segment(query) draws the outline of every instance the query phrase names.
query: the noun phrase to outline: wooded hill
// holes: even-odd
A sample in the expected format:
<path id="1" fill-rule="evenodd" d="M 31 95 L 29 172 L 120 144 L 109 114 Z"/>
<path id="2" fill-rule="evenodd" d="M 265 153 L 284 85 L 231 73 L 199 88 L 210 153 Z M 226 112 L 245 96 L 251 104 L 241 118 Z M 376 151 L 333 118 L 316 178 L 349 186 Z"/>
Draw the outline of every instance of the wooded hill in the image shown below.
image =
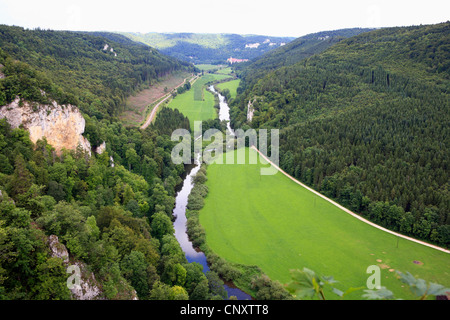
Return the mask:
<path id="1" fill-rule="evenodd" d="M 144 130 L 124 127 L 114 116 L 127 96 L 142 84 L 156 80 L 158 76 L 186 66 L 172 58 L 166 57 L 144 45 L 116 41 L 97 35 L 38 30 L 1 26 L 0 31 L 0 106 L 17 96 L 29 102 L 48 103 L 52 98 L 61 103 L 73 103 L 81 107 L 86 121 L 85 135 L 94 147 L 105 141 L 106 148 L 103 153 L 90 156 L 81 149 L 64 151 L 59 156 L 45 139 L 32 144 L 28 131 L 22 128 L 12 128 L 5 119 L 0 119 L 0 300 L 33 299 L 45 300 L 74 298 L 67 285 L 69 275 L 63 259 L 54 256 L 49 245 L 49 236 L 57 236 L 60 244 L 68 248 L 69 264 L 84 263 L 81 272 L 84 279 L 96 276 L 90 284 L 99 288 L 97 299 L 142 299 L 167 300 L 190 299 L 223 299 L 223 283 L 215 272 L 203 273 L 201 265 L 188 262 L 174 234 L 172 222 L 176 188 L 185 169 L 183 164 L 175 165 L 171 160 L 171 151 L 176 143 L 170 140 L 168 128 L 190 128 L 189 120 L 175 109 L 163 108 L 153 124 Z"/>
<path id="2" fill-rule="evenodd" d="M 373 30 L 366 28 L 349 28 L 330 31 L 325 31 L 306 35 L 296 39 L 283 46 L 267 52 L 251 61 L 249 66 L 245 65 L 237 65 L 235 68 L 240 77 L 244 79 L 243 85 L 250 86 L 260 78 L 269 72 L 283 66 L 287 66 L 292 65 L 306 58 L 318 53 L 322 52 L 334 44 L 344 39 L 366 32 Z"/>
<path id="3" fill-rule="evenodd" d="M 186 33 L 148 33 L 144 34 L 138 33 L 121 33 L 132 39 L 149 45 L 158 49 L 163 53 L 187 62 L 192 62 L 196 64 L 224 64 L 229 57 L 241 59 L 252 59 L 257 57 L 264 53 L 279 47 L 283 44 L 288 43 L 294 39 L 293 37 L 273 37 L 261 35 L 216 34 Z"/>
<path id="4" fill-rule="evenodd" d="M 176 70 L 193 68 L 188 64 L 162 54 L 157 50 L 141 43 L 136 43 L 125 37 L 117 34 L 103 32 L 85 33 L 34 29 L 30 30 L 19 27 L 0 25 L 0 48 L 13 59 L 27 63 L 43 76 L 39 78 L 53 81 L 56 86 L 55 91 L 65 91 L 68 96 L 63 100 L 56 99 L 61 103 L 69 101 L 78 106 L 84 113 L 99 118 L 116 116 L 124 109 L 126 97 L 148 85 L 154 82 L 159 78 Z M 40 84 L 48 89 L 45 84 Z"/>
<path id="5" fill-rule="evenodd" d="M 234 128 L 280 128 L 280 166 L 290 174 L 354 211 L 385 227 L 448 247 L 450 243 L 450 203 L 449 180 L 450 130 L 449 94 L 450 84 L 450 22 L 435 25 L 389 28 L 364 33 L 338 42 L 323 52 L 292 64 L 284 57 L 289 56 L 289 50 L 277 60 L 272 56 L 276 70 L 260 72 L 256 63 L 243 72 L 242 85 L 232 107 L 231 116 Z M 252 122 L 247 123 L 247 108 L 249 101 L 253 101 L 254 115 Z"/>

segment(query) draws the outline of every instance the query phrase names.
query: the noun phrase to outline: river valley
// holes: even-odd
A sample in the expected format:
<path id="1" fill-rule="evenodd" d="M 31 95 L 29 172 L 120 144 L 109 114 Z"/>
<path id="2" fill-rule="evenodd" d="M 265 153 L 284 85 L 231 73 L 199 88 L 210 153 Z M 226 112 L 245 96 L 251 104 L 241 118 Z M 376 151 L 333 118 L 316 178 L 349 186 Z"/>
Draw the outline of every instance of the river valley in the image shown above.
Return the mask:
<path id="1" fill-rule="evenodd" d="M 188 201 L 188 197 L 194 185 L 193 178 L 201 168 L 197 158 L 194 165 L 189 167 L 181 187 L 177 193 L 175 206 L 173 214 L 176 218 L 174 222 L 175 236 L 186 256 L 188 262 L 197 262 L 203 266 L 203 272 L 206 273 L 209 269 L 209 268 L 205 254 L 198 249 L 194 248 L 186 232 L 186 210 Z M 218 95 L 220 103 L 219 120 L 227 120 L 227 127 L 229 132 L 233 132 L 229 122 L 229 107 L 224 97 L 214 90 L 212 85 L 209 90 Z M 239 300 L 250 300 L 252 297 L 238 288 L 237 288 L 231 283 L 225 283 L 224 287 L 229 297 L 234 296 Z"/>

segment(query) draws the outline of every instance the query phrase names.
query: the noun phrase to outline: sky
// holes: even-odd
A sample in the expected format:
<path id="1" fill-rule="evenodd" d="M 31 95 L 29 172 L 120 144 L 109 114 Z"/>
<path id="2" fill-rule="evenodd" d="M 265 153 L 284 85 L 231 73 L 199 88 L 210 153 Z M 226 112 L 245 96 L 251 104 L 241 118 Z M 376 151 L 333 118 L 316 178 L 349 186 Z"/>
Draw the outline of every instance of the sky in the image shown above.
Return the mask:
<path id="1" fill-rule="evenodd" d="M 0 0 L 0 24 L 15 25 L 30 29 L 39 27 L 43 29 L 82 31 L 96 31 L 153 32 L 231 33 L 297 37 L 316 32 L 357 27 L 368 27 L 372 28 L 440 23 L 450 20 L 450 1 L 446 0 L 407 1 L 401 0 L 333 0 L 311 0 L 307 1 L 297 0 L 226 0 L 222 1 L 212 0 L 166 0 L 162 1 L 114 0 L 86 0 L 76 1 L 54 0 Z"/>

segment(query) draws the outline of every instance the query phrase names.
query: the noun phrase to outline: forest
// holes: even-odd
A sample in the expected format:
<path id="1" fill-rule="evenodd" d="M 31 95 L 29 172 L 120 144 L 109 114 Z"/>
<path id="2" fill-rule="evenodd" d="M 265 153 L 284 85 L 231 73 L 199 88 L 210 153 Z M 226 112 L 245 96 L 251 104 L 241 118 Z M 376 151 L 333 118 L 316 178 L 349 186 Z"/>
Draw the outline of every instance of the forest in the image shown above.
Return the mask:
<path id="1" fill-rule="evenodd" d="M 64 92 L 71 99 L 55 99 L 60 103 L 70 102 L 78 106 L 87 115 L 94 116 L 98 119 L 116 117 L 124 109 L 126 98 L 133 93 L 153 83 L 163 76 L 180 69 L 193 70 L 191 65 L 162 54 L 157 50 L 146 45 L 132 41 L 124 36 L 110 33 L 57 31 L 36 29 L 30 30 L 19 27 L 0 25 L 0 48 L 13 59 L 30 65 L 41 74 L 44 80 L 53 80 L 53 92 Z M 40 80 L 43 91 L 49 90 L 48 84 Z M 18 81 L 12 78 L 8 81 Z M 31 85 L 29 90 L 33 90 Z"/>
<path id="2" fill-rule="evenodd" d="M 383 29 L 364 33 L 338 42 L 324 51 L 293 64 L 289 64 L 289 52 L 282 54 L 274 52 L 278 57 L 279 67 L 262 73 L 255 63 L 240 72 L 242 79 L 238 94 L 231 107 L 231 120 L 234 128 L 280 128 L 280 166 L 296 178 L 352 210 L 387 228 L 446 247 L 450 246 L 450 229 L 449 156 L 450 152 L 449 111 L 449 58 L 450 22 L 434 25 Z M 252 121 L 247 123 L 247 104 L 252 101 L 255 112 Z M 278 61 L 269 55 L 266 60 Z"/>
<path id="3" fill-rule="evenodd" d="M 173 211 L 176 189 L 185 170 L 184 165 L 175 165 L 171 160 L 171 151 L 175 143 L 170 138 L 171 129 L 190 128 L 189 120 L 177 110 L 166 108 L 161 110 L 155 122 L 145 130 L 125 127 L 114 117 L 125 97 L 142 84 L 157 80 L 157 76 L 186 65 L 141 45 L 114 42 L 101 36 L 40 30 L 28 30 L 1 26 L 0 72 L 1 106 L 18 96 L 23 100 L 44 104 L 54 100 L 61 104 L 72 103 L 80 106 L 86 121 L 85 136 L 94 148 L 105 142 L 106 148 L 104 152 L 90 156 L 80 149 L 63 151 L 59 156 L 45 139 L 32 143 L 28 131 L 22 128 L 12 128 L 5 119 L 0 119 L 0 300 L 48 300 L 74 299 L 67 286 L 68 273 L 62 259 L 54 257 L 49 246 L 49 236 L 56 236 L 69 252 L 70 263 L 81 262 L 87 267 L 82 273 L 93 273 L 101 293 L 96 299 L 178 300 L 191 299 L 224 299 L 220 288 L 223 283 L 215 272 L 203 274 L 201 265 L 188 262 L 173 232 Z M 113 46 L 117 56 L 101 51 L 105 43 Z M 108 100 L 115 96 L 119 99 Z"/>
<path id="4" fill-rule="evenodd" d="M 250 87 L 262 77 L 270 71 L 274 70 L 283 66 L 286 67 L 294 64 L 302 60 L 311 56 L 322 52 L 334 44 L 344 39 L 366 32 L 373 30 L 368 28 L 350 28 L 309 34 L 298 38 L 290 42 L 283 46 L 267 52 L 245 64 L 241 64 L 234 67 L 240 78 L 244 79 L 242 85 L 246 87 Z"/>
<path id="5" fill-rule="evenodd" d="M 272 37 L 261 35 L 218 34 L 180 33 L 156 33 L 152 32 L 147 34 L 135 33 L 120 33 L 134 40 L 145 43 L 160 50 L 163 53 L 181 60 L 198 64 L 224 64 L 229 57 L 244 59 L 253 59 L 258 57 L 264 53 L 272 50 L 273 48 L 280 47 L 281 43 L 288 43 L 295 39 L 292 37 Z M 258 43 L 257 47 L 248 47 L 247 45 Z"/>

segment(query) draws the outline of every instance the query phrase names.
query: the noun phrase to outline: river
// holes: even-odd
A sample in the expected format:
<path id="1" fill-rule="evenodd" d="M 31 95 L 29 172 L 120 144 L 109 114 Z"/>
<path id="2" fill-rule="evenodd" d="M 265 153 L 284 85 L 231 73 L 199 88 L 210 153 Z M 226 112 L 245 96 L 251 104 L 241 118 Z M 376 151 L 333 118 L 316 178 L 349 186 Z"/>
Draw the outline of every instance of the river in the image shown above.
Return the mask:
<path id="1" fill-rule="evenodd" d="M 184 252 L 188 262 L 197 262 L 203 266 L 203 272 L 206 273 L 209 269 L 205 254 L 199 250 L 196 250 L 193 246 L 186 232 L 186 209 L 188 201 L 188 197 L 194 185 L 193 182 L 193 178 L 197 173 L 200 168 L 197 158 L 195 164 L 189 168 L 187 172 L 181 188 L 176 195 L 175 207 L 173 213 L 176 218 L 174 222 L 175 236 Z M 220 106 L 219 115 L 219 119 L 228 121 L 227 126 L 228 130 L 232 133 L 234 133 L 229 123 L 230 118 L 229 113 L 229 107 L 224 97 L 215 91 L 213 86 L 211 86 L 210 90 L 219 96 Z M 238 288 L 237 288 L 231 283 L 225 283 L 224 287 L 229 297 L 234 295 L 239 300 L 250 300 L 252 297 Z"/>
<path id="2" fill-rule="evenodd" d="M 219 120 L 222 121 L 224 120 L 227 121 L 227 125 L 228 133 L 230 133 L 234 135 L 234 131 L 231 127 L 230 120 L 230 114 L 229 110 L 230 110 L 226 100 L 224 96 L 218 93 L 215 89 L 213 85 L 212 84 L 209 88 L 211 92 L 219 96 Z"/>

